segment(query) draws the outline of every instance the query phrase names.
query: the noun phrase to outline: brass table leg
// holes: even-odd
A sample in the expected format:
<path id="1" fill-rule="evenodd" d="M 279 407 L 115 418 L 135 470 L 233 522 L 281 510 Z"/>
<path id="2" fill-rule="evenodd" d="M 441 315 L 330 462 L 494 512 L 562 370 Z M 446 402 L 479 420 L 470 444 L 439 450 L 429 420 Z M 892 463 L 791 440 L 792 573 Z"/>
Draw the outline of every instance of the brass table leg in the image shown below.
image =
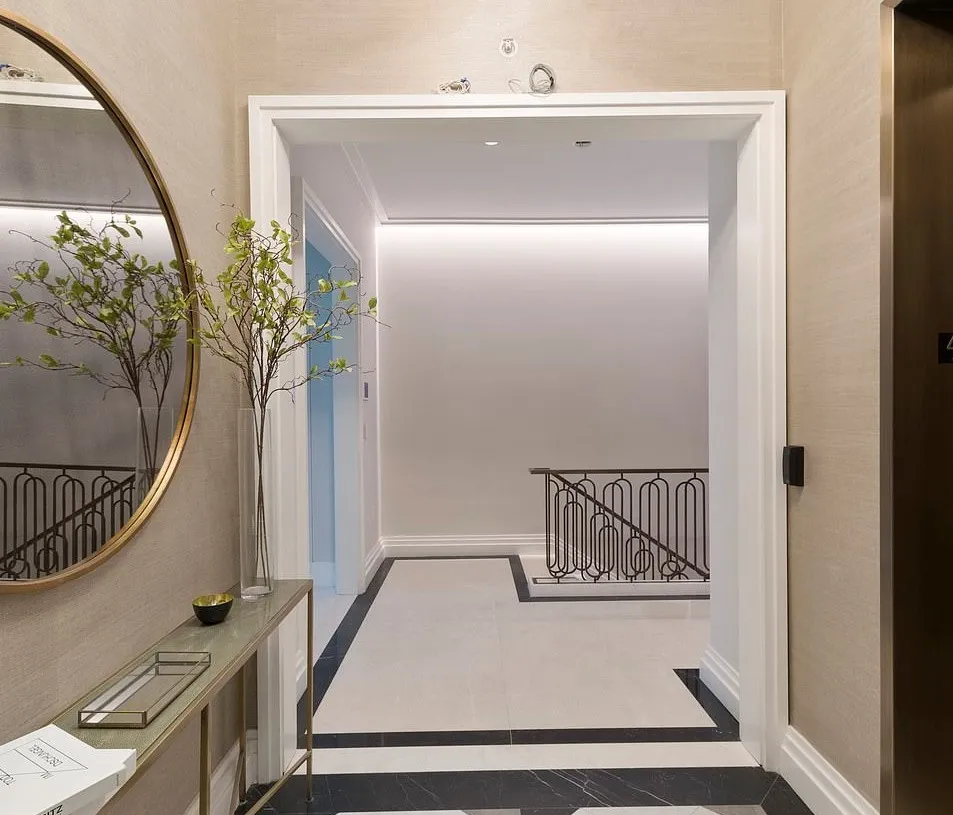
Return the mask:
<path id="1" fill-rule="evenodd" d="M 314 642 L 314 600 L 313 584 L 308 593 L 307 614 L 307 694 L 307 744 L 306 748 L 307 762 L 307 801 L 311 802 L 313 798 L 313 728 L 314 706 L 314 660 L 313 656 Z"/>
<path id="2" fill-rule="evenodd" d="M 211 747 L 209 729 L 209 705 L 202 708 L 200 720 L 200 778 L 199 801 L 199 815 L 211 815 Z"/>
<path id="3" fill-rule="evenodd" d="M 237 769 L 238 780 L 239 802 L 245 802 L 247 792 L 246 778 L 247 762 L 247 730 L 246 711 L 247 705 L 246 682 L 246 665 L 243 664 L 238 673 L 238 706 L 239 744 L 240 748 L 239 757 L 239 765 Z"/>

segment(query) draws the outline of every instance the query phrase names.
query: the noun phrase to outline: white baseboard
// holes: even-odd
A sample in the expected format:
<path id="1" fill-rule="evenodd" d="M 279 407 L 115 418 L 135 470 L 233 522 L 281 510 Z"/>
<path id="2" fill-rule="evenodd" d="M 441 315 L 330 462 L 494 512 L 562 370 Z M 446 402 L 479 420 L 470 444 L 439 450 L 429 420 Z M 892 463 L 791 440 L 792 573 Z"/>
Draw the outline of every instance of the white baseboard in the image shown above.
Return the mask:
<path id="1" fill-rule="evenodd" d="M 877 809 L 857 790 L 793 727 L 788 727 L 781 748 L 780 774 L 816 815 L 878 815 Z"/>
<path id="2" fill-rule="evenodd" d="M 740 678 L 738 670 L 732 666 L 715 650 L 710 645 L 702 656 L 700 666 L 700 679 L 715 695 L 736 719 L 740 719 Z"/>
<path id="3" fill-rule="evenodd" d="M 362 591 L 366 589 L 368 585 L 373 578 L 383 561 L 385 556 L 384 552 L 383 539 L 379 539 L 375 545 L 367 555 L 364 564 L 364 571 Z"/>
<path id="4" fill-rule="evenodd" d="M 210 809 L 211 815 L 232 815 L 237 804 L 233 799 L 239 753 L 239 743 L 236 742 L 212 773 L 211 782 L 211 794 Z M 197 795 L 184 815 L 199 815 L 199 799 Z"/>
<path id="5" fill-rule="evenodd" d="M 249 729 L 246 735 L 246 785 L 249 787 L 258 783 L 258 733 L 257 729 Z"/>
<path id="6" fill-rule="evenodd" d="M 381 546 L 386 557 L 400 557 L 415 558 L 460 556 L 465 557 L 495 557 L 511 555 L 528 555 L 545 554 L 545 534 L 516 534 L 511 535 L 433 536 L 402 536 L 386 537 L 381 539 Z"/>

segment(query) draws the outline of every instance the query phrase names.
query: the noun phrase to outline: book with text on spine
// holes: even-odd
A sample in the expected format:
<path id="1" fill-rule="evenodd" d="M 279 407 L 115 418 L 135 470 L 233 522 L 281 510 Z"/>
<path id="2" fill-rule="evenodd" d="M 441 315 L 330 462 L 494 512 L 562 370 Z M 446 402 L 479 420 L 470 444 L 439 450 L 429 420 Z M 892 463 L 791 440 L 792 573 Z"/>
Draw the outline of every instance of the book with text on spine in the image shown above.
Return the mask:
<path id="1" fill-rule="evenodd" d="M 50 725 L 0 746 L 0 812 L 4 815 L 91 815 L 135 772 L 136 750 L 118 750 L 93 748 L 54 725 Z"/>

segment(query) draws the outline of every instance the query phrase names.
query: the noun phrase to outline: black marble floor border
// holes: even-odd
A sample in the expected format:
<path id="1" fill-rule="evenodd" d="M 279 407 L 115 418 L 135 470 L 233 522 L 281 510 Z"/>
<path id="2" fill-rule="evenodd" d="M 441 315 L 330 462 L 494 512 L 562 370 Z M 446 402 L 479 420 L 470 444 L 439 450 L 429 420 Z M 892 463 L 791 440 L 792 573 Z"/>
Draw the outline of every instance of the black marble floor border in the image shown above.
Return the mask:
<path id="1" fill-rule="evenodd" d="M 812 815 L 806 806 L 781 777 L 756 767 L 720 768 L 534 770 L 325 775 L 314 776 L 315 797 L 311 804 L 305 801 L 305 777 L 292 778 L 263 811 L 285 815 L 334 815 L 341 812 L 362 812 L 514 809 L 563 815 L 581 807 L 700 806 L 706 807 L 760 805 L 768 815 Z M 258 787 L 250 796 L 251 804 L 264 788 Z"/>
<path id="2" fill-rule="evenodd" d="M 665 601 L 681 600 L 685 601 L 698 600 L 710 600 L 709 595 L 652 595 L 648 596 L 636 595 L 611 595 L 589 596 L 584 595 L 568 596 L 532 596 L 529 590 L 529 583 L 520 556 L 516 555 L 494 557 L 499 558 L 505 558 L 509 560 L 518 598 L 521 603 L 551 602 L 560 603 L 572 602 Z"/>
<path id="3" fill-rule="evenodd" d="M 715 723 L 714 727 L 535 729 L 529 730 L 419 731 L 363 733 L 314 733 L 313 741 L 314 748 L 334 748 L 540 744 L 702 742 L 738 741 L 738 723 L 727 709 L 701 681 L 697 669 L 675 669 L 675 673 Z M 385 558 L 364 594 L 357 596 L 314 665 L 314 705 L 311 715 L 315 713 L 382 588 L 396 560 L 413 560 L 417 558 Z M 519 557 L 502 555 L 484 557 L 450 556 L 426 558 L 433 560 L 505 559 L 509 561 L 517 594 L 521 601 L 529 595 L 525 575 Z M 303 695 L 298 704 L 298 747 L 307 746 L 307 698 Z"/>
<path id="4" fill-rule="evenodd" d="M 697 669 L 675 669 L 675 673 L 713 721 L 715 727 L 592 728 L 449 731 L 368 732 L 364 733 L 316 733 L 313 738 L 314 748 L 420 747 L 437 746 L 580 744 L 601 743 L 625 744 L 634 743 L 729 742 L 740 740 L 738 723 L 727 709 L 701 681 Z"/>

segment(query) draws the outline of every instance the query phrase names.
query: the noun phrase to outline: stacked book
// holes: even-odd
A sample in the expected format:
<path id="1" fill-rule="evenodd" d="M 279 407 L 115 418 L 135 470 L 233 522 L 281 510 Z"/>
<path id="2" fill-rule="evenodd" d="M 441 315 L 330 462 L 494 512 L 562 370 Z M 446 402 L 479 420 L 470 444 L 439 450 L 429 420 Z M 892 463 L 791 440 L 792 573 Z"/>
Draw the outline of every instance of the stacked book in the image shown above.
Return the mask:
<path id="1" fill-rule="evenodd" d="M 132 774 L 136 765 L 136 752 L 132 750 L 114 750 L 93 748 L 54 725 L 48 726 L 0 746 L 0 812 L 4 815 L 93 815 Z"/>

